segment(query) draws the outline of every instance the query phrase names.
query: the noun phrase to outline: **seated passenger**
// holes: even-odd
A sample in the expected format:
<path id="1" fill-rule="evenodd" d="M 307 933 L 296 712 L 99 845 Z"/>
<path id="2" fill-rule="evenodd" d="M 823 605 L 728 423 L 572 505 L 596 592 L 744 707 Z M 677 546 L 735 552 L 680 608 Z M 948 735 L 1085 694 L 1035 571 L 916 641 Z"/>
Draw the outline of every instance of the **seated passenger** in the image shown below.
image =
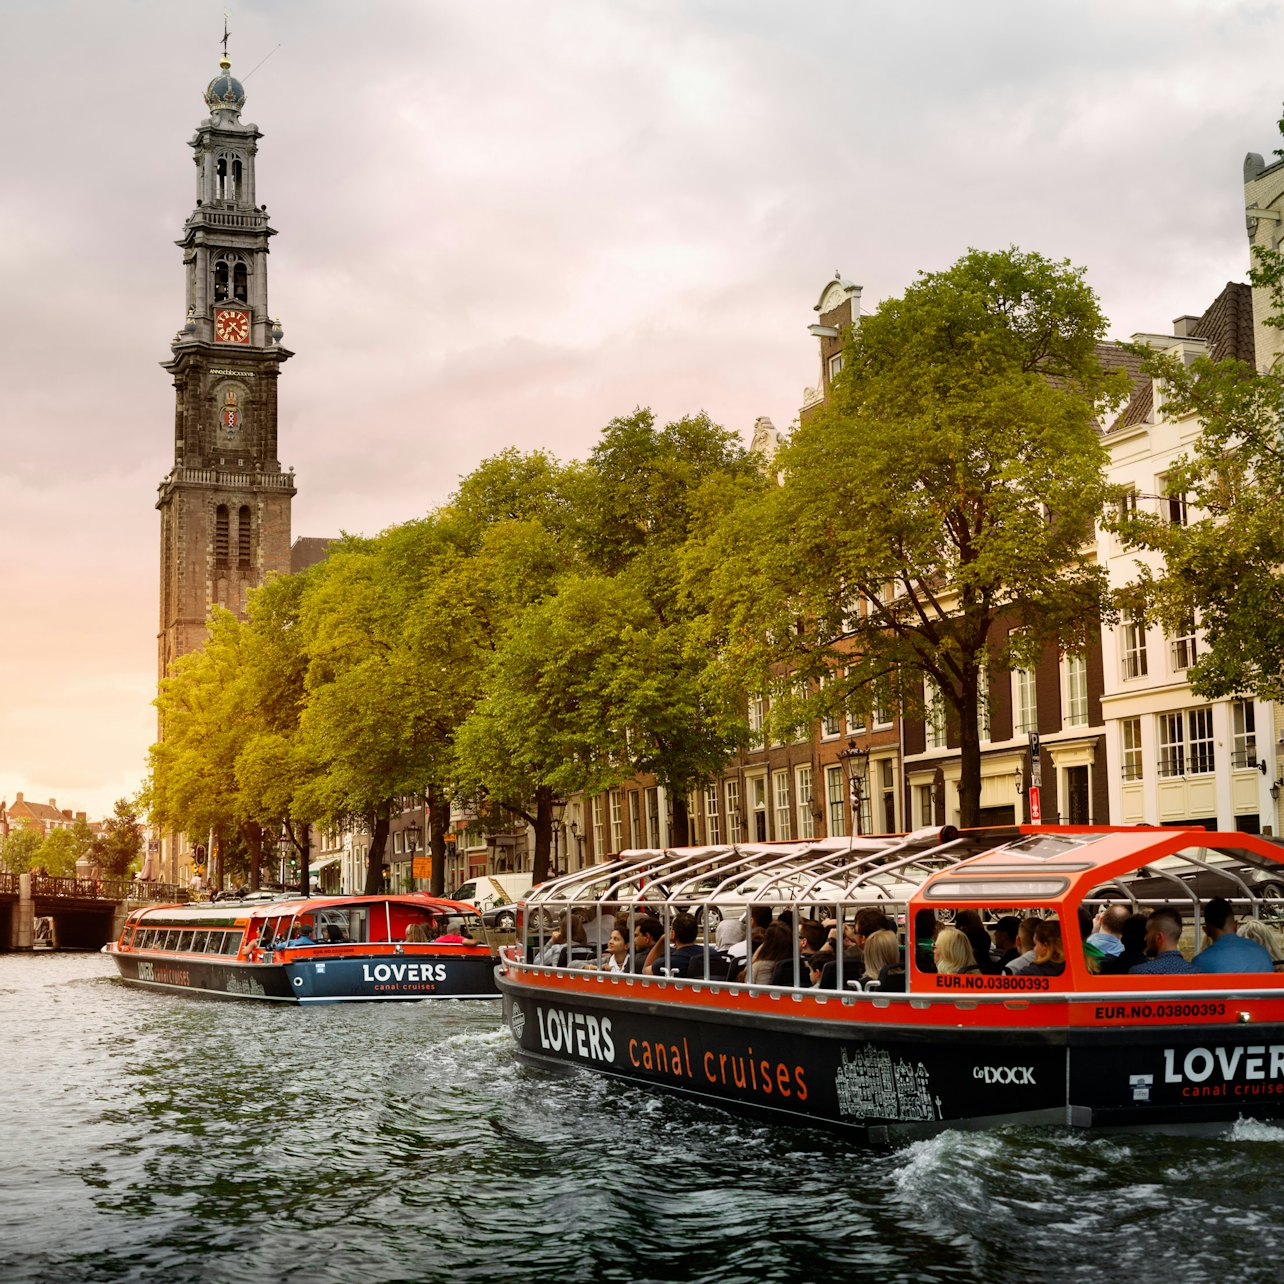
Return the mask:
<path id="1" fill-rule="evenodd" d="M 934 942 L 934 952 L 935 970 L 941 974 L 955 974 L 974 973 L 979 971 L 970 942 L 965 934 L 955 927 L 943 927 L 937 932 Z"/>
<path id="2" fill-rule="evenodd" d="M 1236 919 L 1230 902 L 1221 896 L 1208 901 L 1203 914 L 1204 930 L 1212 943 L 1194 956 L 1191 962 L 1195 971 L 1203 973 L 1261 973 L 1274 971 L 1274 962 L 1269 951 L 1260 944 L 1236 933 Z"/>
<path id="3" fill-rule="evenodd" d="M 1196 971 L 1180 952 L 1180 941 L 1182 933 L 1182 921 L 1180 913 L 1170 906 L 1163 906 L 1151 912 L 1147 919 L 1146 952 L 1149 961 L 1132 966 L 1129 975 L 1152 975 L 1190 973 Z"/>
<path id="4" fill-rule="evenodd" d="M 703 960 L 704 952 L 702 945 L 696 943 L 698 928 L 695 916 L 684 912 L 676 915 L 672 921 L 670 932 L 670 947 L 667 964 L 662 951 L 651 965 L 644 968 L 646 974 L 679 976 L 704 976 Z"/>
<path id="5" fill-rule="evenodd" d="M 300 920 L 294 924 L 289 943 L 292 946 L 298 946 L 315 944 L 310 923 L 305 920 Z"/>
<path id="6" fill-rule="evenodd" d="M 326 943 L 330 944 L 345 943 L 349 940 L 343 928 L 334 924 L 327 924 L 325 929 Z"/>
<path id="7" fill-rule="evenodd" d="M 991 954 L 993 943 L 985 929 L 979 912 L 972 909 L 964 909 L 956 914 L 954 926 L 968 938 L 978 969 L 984 973 L 994 970 L 991 960 Z"/>
<path id="8" fill-rule="evenodd" d="M 899 943 L 894 932 L 890 930 L 881 930 L 873 933 L 866 939 L 864 947 L 864 976 L 866 988 L 898 992 L 905 991 L 905 971 L 902 961 Z"/>
<path id="9" fill-rule="evenodd" d="M 1274 971 L 1284 971 L 1284 952 L 1278 932 L 1256 918 L 1247 918 L 1238 922 L 1237 932 L 1240 937 L 1253 941 L 1263 946 L 1271 957 Z"/>
<path id="10" fill-rule="evenodd" d="M 1033 931 L 1034 949 L 1034 959 L 1026 974 L 1046 976 L 1059 976 L 1065 971 L 1066 963 L 1064 955 L 1060 922 L 1054 918 L 1039 920 Z"/>
<path id="11" fill-rule="evenodd" d="M 752 956 L 750 976 L 751 983 L 755 985 L 767 985 L 772 983 L 776 964 L 784 959 L 792 959 L 794 947 L 794 934 L 792 926 L 774 921 L 765 932 L 763 942 Z"/>
<path id="12" fill-rule="evenodd" d="M 914 917 L 914 958 L 916 970 L 933 974 L 936 970 L 934 951 L 934 938 L 937 926 L 934 910 L 924 908 L 917 911 Z"/>
<path id="13" fill-rule="evenodd" d="M 625 933 L 627 927 L 622 931 L 618 926 L 611 931 L 605 950 L 596 966 L 599 970 L 612 973 L 621 973 L 627 970 L 628 945 Z"/>
<path id="14" fill-rule="evenodd" d="M 1107 904 L 1099 912 L 1093 922 L 1093 930 L 1085 941 L 1085 948 L 1094 948 L 1103 958 L 1123 955 L 1124 949 L 1122 930 L 1130 915 L 1129 906 L 1121 904 Z"/>
<path id="15" fill-rule="evenodd" d="M 991 961 L 996 971 L 1002 971 L 1008 963 L 1018 957 L 1021 952 L 1017 947 L 1017 942 L 1021 921 L 1016 915 L 1008 915 L 1000 918 L 996 923 L 992 933 L 994 942 L 991 954 Z"/>
<path id="16" fill-rule="evenodd" d="M 424 922 L 413 922 L 406 928 L 404 939 L 406 943 L 426 943 L 429 939 Z"/>
<path id="17" fill-rule="evenodd" d="M 1123 950 L 1121 954 L 1104 956 L 1101 965 L 1101 973 L 1106 974 L 1124 974 L 1130 971 L 1133 966 L 1146 962 L 1147 957 L 1145 950 L 1147 927 L 1146 915 L 1133 913 L 1125 921 L 1121 930 Z"/>
<path id="18" fill-rule="evenodd" d="M 1017 932 L 1017 945 L 1018 955 L 1005 965 L 1004 971 L 1010 974 L 1021 974 L 1029 970 L 1034 961 L 1034 931 L 1041 920 L 1038 916 L 1026 916 L 1021 922 Z"/>

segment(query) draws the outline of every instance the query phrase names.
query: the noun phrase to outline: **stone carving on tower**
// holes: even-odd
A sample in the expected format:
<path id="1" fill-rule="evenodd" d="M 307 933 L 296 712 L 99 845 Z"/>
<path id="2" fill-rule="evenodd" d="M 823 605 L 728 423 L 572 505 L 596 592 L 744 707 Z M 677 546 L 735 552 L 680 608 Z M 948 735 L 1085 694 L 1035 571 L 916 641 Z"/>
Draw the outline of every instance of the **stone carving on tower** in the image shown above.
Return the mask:
<path id="1" fill-rule="evenodd" d="M 242 84 L 231 75 L 225 37 L 220 69 L 204 93 L 209 112 L 191 140 L 196 170 L 196 203 L 179 239 L 186 283 L 185 322 L 172 341 L 172 357 L 162 365 L 171 374 L 176 394 L 173 467 L 160 484 L 156 506 L 161 514 L 159 677 L 165 678 L 177 658 L 203 645 L 209 612 L 218 605 L 243 614 L 248 592 L 272 572 L 290 570 L 292 472 L 283 471 L 277 453 L 277 384 L 281 365 L 293 354 L 281 345 L 282 329 L 269 313 L 267 273 L 270 228 L 266 207 L 257 203 L 256 163 L 260 130 L 239 118 L 246 99 Z"/>

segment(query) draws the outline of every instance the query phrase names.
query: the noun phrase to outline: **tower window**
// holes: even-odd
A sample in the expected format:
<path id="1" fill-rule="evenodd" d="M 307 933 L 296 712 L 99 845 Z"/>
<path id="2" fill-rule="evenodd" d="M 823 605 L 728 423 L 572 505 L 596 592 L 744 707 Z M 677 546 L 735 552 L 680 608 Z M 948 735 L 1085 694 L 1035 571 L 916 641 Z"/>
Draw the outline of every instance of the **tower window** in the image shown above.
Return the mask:
<path id="1" fill-rule="evenodd" d="M 226 301 L 229 296 L 229 264 L 223 260 L 218 260 L 214 268 L 214 298 L 216 302 Z"/>
<path id="2" fill-rule="evenodd" d="M 247 301 L 248 296 L 247 289 L 247 265 L 243 262 L 238 262 L 234 265 L 233 274 L 233 298 L 242 302 Z"/>
<path id="3" fill-rule="evenodd" d="M 215 169 L 215 194 L 217 199 L 233 202 L 240 200 L 243 170 L 241 158 L 230 154 L 225 154 L 218 157 Z"/>
<path id="4" fill-rule="evenodd" d="M 229 555 L 229 511 L 227 505 L 218 505 L 216 512 L 214 551 L 216 563 L 227 563 Z"/>
<path id="5" fill-rule="evenodd" d="M 251 559 L 251 515 L 249 506 L 242 505 L 239 510 L 238 519 L 238 557 L 239 565 L 243 567 L 249 566 Z"/>

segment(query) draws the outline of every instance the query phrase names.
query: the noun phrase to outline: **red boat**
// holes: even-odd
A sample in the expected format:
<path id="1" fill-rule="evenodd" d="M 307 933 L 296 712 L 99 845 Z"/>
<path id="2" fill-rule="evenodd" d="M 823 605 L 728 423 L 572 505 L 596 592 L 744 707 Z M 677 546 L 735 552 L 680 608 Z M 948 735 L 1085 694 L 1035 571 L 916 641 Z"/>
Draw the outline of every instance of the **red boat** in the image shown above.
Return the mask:
<path id="1" fill-rule="evenodd" d="M 391 895 L 295 898 L 271 901 L 234 901 L 145 907 L 129 914 L 118 940 L 103 947 L 113 958 L 123 981 L 148 988 L 303 1004 L 360 1001 L 410 1001 L 437 998 L 496 998 L 495 959 L 480 918 L 473 906 L 419 895 Z"/>
<path id="2" fill-rule="evenodd" d="M 1205 973 L 1185 970 L 1213 895 L 1230 901 L 1246 935 L 1250 921 L 1268 928 L 1283 916 L 1284 846 L 1264 837 L 1199 829 L 1022 827 L 997 830 L 936 830 L 889 838 L 627 852 L 610 862 L 545 884 L 529 895 L 517 939 L 531 944 L 501 950 L 498 983 L 520 1060 L 542 1067 L 579 1067 L 778 1122 L 835 1128 L 876 1144 L 955 1128 L 1021 1124 L 1189 1130 L 1226 1127 L 1240 1118 L 1284 1118 L 1284 972 Z M 792 984 L 727 981 L 725 958 L 713 948 L 716 918 L 740 915 L 755 905 L 852 924 L 860 909 L 877 905 L 891 923 L 904 964 L 903 993 L 877 986 L 855 962 L 834 961 L 835 989 L 813 986 L 794 931 Z M 683 975 L 664 975 L 676 947 L 667 942 L 650 975 L 538 963 L 551 924 L 601 905 L 628 915 L 628 940 L 639 918 L 690 913 L 700 921 L 699 953 Z M 991 927 L 1007 916 L 1032 917 L 1059 928 L 1064 964 L 1029 970 L 936 971 L 922 934 L 941 934 L 968 909 Z M 1087 947 L 1080 911 L 1092 917 L 1113 901 L 1140 915 L 1167 904 L 1184 920 L 1180 973 L 1105 972 L 1105 953 Z"/>

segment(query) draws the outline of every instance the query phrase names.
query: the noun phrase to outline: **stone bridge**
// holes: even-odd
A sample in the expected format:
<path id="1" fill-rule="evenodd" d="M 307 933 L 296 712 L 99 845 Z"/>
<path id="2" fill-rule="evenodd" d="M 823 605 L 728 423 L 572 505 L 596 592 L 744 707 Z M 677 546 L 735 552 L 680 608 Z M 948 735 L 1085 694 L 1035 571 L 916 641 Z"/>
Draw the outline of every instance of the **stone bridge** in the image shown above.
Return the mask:
<path id="1" fill-rule="evenodd" d="M 189 899 L 187 891 L 171 884 L 122 879 L 57 877 L 41 874 L 0 872 L 0 949 L 23 950 L 42 948 L 96 949 L 117 936 L 129 911 L 143 904 L 184 902 Z"/>

